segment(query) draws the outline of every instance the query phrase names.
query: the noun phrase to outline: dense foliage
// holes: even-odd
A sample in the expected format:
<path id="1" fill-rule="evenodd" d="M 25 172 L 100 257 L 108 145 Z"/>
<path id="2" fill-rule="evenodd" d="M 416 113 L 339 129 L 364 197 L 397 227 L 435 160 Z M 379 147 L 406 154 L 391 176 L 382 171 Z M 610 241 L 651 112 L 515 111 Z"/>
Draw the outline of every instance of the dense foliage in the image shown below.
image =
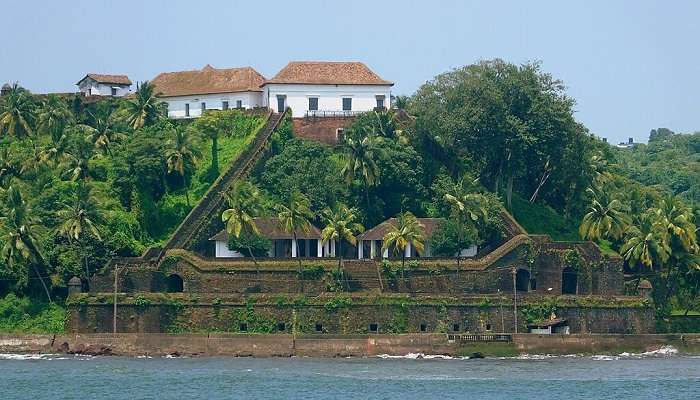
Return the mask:
<path id="1" fill-rule="evenodd" d="M 0 230 L 0 295 L 12 292 L 31 295 L 43 301 L 65 297 L 67 280 L 76 275 L 83 280 L 105 265 L 111 257 L 140 255 L 146 247 L 164 241 L 218 175 L 218 169 L 212 174 L 213 159 L 228 164 L 247 146 L 264 121 L 264 116 L 234 110 L 209 114 L 203 119 L 218 127 L 218 147 L 215 154 L 209 151 L 211 135 L 202 123 L 191 124 L 187 121 L 170 121 L 164 118 L 163 106 L 153 95 L 151 86 L 144 82 L 135 96 L 127 98 L 111 98 L 87 103 L 81 96 L 33 95 L 16 84 L 7 96 L 0 97 L 0 199 L 2 206 Z"/>

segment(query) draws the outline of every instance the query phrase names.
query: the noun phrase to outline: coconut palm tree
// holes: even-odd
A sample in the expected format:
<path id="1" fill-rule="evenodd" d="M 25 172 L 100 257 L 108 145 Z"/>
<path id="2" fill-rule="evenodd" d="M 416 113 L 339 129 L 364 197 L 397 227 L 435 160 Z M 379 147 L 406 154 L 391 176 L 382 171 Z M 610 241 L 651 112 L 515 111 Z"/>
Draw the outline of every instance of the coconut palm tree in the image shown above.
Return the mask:
<path id="1" fill-rule="evenodd" d="M 62 203 L 61 208 L 57 213 L 59 220 L 62 221 L 57 230 L 59 234 L 67 238 L 72 243 L 74 240 L 80 247 L 83 254 L 86 282 L 90 277 L 88 258 L 88 253 L 85 248 L 86 242 L 90 235 L 101 241 L 99 227 L 104 221 L 102 213 L 98 205 L 98 200 L 93 194 L 91 186 L 86 181 L 79 181 L 74 192 L 74 196 L 71 203 Z"/>
<path id="2" fill-rule="evenodd" d="M 656 218 L 656 222 L 660 228 L 668 232 L 671 248 L 677 248 L 687 252 L 696 252 L 698 248 L 696 225 L 692 222 L 693 218 L 692 210 L 676 198 L 669 195 L 660 200 L 658 206 L 654 211 Z"/>
<path id="3" fill-rule="evenodd" d="M 70 179 L 74 181 L 81 180 L 90 180 L 90 161 L 98 156 L 95 152 L 95 147 L 86 137 L 78 136 L 72 144 L 71 148 L 65 154 L 64 166 L 66 170 L 65 172 Z"/>
<path id="4" fill-rule="evenodd" d="M 4 214 L 0 219 L 5 234 L 4 243 L 0 253 L 5 262 L 11 267 L 18 263 L 25 263 L 32 268 L 36 277 L 41 283 L 49 302 L 51 302 L 50 292 L 39 270 L 38 266 L 44 264 L 45 260 L 41 250 L 38 234 L 42 226 L 40 220 L 34 215 L 33 211 L 24 200 L 21 193 L 17 188 L 10 186 L 7 191 Z"/>
<path id="5" fill-rule="evenodd" d="M 0 188 L 4 188 L 10 184 L 12 179 L 20 176 L 21 172 L 21 167 L 15 158 L 13 158 L 9 148 L 6 146 L 0 147 Z"/>
<path id="6" fill-rule="evenodd" d="M 596 190 L 588 187 L 587 191 L 592 197 L 591 203 L 588 208 L 588 212 L 584 216 L 579 231 L 580 236 L 585 239 L 592 240 L 596 240 L 612 238 L 616 240 L 622 237 L 629 223 L 629 218 L 623 205 L 618 199 L 610 199 L 608 195 L 602 190 Z"/>
<path id="7" fill-rule="evenodd" d="M 666 236 L 667 234 L 655 220 L 653 214 L 647 213 L 640 217 L 638 224 L 629 226 L 625 238 L 624 243 L 620 249 L 620 253 L 630 266 L 634 267 L 638 266 L 659 269 L 663 267 L 668 260 L 671 249 L 667 242 Z"/>
<path id="8" fill-rule="evenodd" d="M 38 133 L 50 136 L 54 141 L 62 136 L 65 128 L 74 122 L 73 115 L 68 106 L 58 95 L 50 94 L 43 103 L 37 114 L 37 129 Z"/>
<path id="9" fill-rule="evenodd" d="M 145 126 L 149 126 L 156 122 L 163 113 L 163 103 L 156 97 L 155 88 L 150 82 L 144 80 L 138 87 L 134 97 L 126 102 L 127 121 L 130 127 L 135 130 Z"/>
<path id="10" fill-rule="evenodd" d="M 182 129 L 176 129 L 174 138 L 169 139 L 166 145 L 167 147 L 165 154 L 168 173 L 177 173 L 181 178 L 185 192 L 187 205 L 190 206 L 189 192 L 186 183 L 186 171 L 192 167 L 196 166 L 201 156 L 200 152 L 194 141 L 193 136 L 188 134 Z"/>
<path id="11" fill-rule="evenodd" d="M 338 241 L 339 245 L 338 254 L 338 270 L 340 272 L 343 258 L 342 242 L 346 241 L 353 245 L 357 244 L 356 233 L 364 232 L 364 227 L 357 222 L 358 216 L 358 210 L 354 208 L 348 208 L 346 205 L 339 203 L 333 209 L 327 208 L 322 213 L 322 219 L 327 223 L 321 233 L 321 237 L 323 241 Z"/>
<path id="12" fill-rule="evenodd" d="M 298 271 L 300 277 L 302 270 L 301 259 L 298 257 L 299 253 L 299 247 L 297 237 L 299 233 L 308 233 L 311 229 L 311 224 L 310 220 L 314 217 L 309 200 L 306 196 L 299 192 L 293 192 L 291 195 L 287 204 L 280 204 L 275 207 L 278 214 L 278 218 L 284 231 L 292 233 L 293 238 L 293 242 L 296 247 L 296 252 L 298 260 Z M 301 289 L 303 293 L 303 282 Z"/>
<path id="13" fill-rule="evenodd" d="M 379 183 L 380 170 L 375 160 L 379 157 L 378 139 L 376 136 L 370 135 L 363 137 L 348 137 L 344 146 L 345 156 L 345 163 L 341 172 L 346 182 L 350 184 L 356 177 L 360 178 L 363 184 L 365 193 L 367 210 L 370 206 L 369 197 L 369 187 Z"/>
<path id="14" fill-rule="evenodd" d="M 3 102 L 0 103 L 0 134 L 15 137 L 21 139 L 34 135 L 34 126 L 36 121 L 35 106 L 32 96 L 27 90 L 15 83 L 8 94 L 3 97 Z"/>
<path id="15" fill-rule="evenodd" d="M 258 188 L 251 183 L 243 181 L 236 181 L 228 192 L 224 194 L 229 206 L 222 214 L 222 220 L 229 235 L 239 238 L 244 234 L 260 234 L 255 222 L 255 218 L 263 213 L 262 196 Z M 257 268 L 258 264 L 251 247 L 248 246 L 249 253 Z"/>
<path id="16" fill-rule="evenodd" d="M 460 237 L 460 241 L 467 237 L 467 232 L 470 228 L 474 228 L 474 224 L 478 221 L 488 218 L 488 208 L 487 210 L 488 199 L 482 194 L 473 192 L 479 179 L 470 180 L 466 177 L 462 177 L 453 188 L 452 193 L 445 193 L 444 198 L 451 206 L 451 216 L 457 224 L 461 233 Z M 457 263 L 457 276 L 459 280 L 459 274 L 461 254 L 461 249 L 456 253 Z M 459 243 L 465 245 L 469 243 Z"/>
<path id="17" fill-rule="evenodd" d="M 396 224 L 391 224 L 383 239 L 382 251 L 389 249 L 392 251 L 398 251 L 401 253 L 402 271 L 402 279 L 404 279 L 405 255 L 405 250 L 409 243 L 419 252 L 424 251 L 424 244 L 425 234 L 424 227 L 412 213 L 408 212 L 402 212 L 397 217 Z"/>
<path id="18" fill-rule="evenodd" d="M 88 112 L 92 121 L 92 125 L 82 125 L 80 126 L 86 136 L 86 139 L 92 143 L 99 150 L 106 154 L 111 155 L 111 144 L 122 140 L 126 138 L 126 135 L 116 126 L 114 119 L 111 115 L 106 117 L 100 117 Z"/>

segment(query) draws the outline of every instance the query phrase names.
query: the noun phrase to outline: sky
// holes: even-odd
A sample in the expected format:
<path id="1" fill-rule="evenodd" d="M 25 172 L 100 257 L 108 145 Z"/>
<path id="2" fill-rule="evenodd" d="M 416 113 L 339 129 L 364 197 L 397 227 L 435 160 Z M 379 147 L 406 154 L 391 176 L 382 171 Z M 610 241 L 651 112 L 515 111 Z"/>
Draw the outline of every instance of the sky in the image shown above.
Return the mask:
<path id="1" fill-rule="evenodd" d="M 88 72 L 126 74 L 135 82 L 151 79 L 161 72 L 198 69 L 207 64 L 220 68 L 250 65 L 269 78 L 291 60 L 363 61 L 383 78 L 395 82 L 393 93 L 409 95 L 437 74 L 484 59 L 500 58 L 517 64 L 540 60 L 544 71 L 565 82 L 567 94 L 576 99 L 576 118 L 599 136 L 616 143 L 630 137 L 645 142 L 651 129 L 662 127 L 685 133 L 700 130 L 700 1 L 474 1 L 330 1 L 95 1 L 58 1 L 0 0 L 0 82 L 16 82 L 36 93 L 76 91 L 75 83 Z"/>

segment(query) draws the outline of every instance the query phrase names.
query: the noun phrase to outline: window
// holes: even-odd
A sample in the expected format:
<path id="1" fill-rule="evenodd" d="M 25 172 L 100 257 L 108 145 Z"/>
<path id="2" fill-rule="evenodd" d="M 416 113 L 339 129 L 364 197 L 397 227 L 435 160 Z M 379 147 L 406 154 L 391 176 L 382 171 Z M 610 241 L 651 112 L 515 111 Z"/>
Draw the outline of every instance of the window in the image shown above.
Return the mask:
<path id="1" fill-rule="evenodd" d="M 323 327 L 322 324 L 318 323 L 316 323 L 315 326 L 315 331 L 319 333 L 323 331 Z"/>
<path id="2" fill-rule="evenodd" d="M 458 323 L 454 323 L 452 327 L 454 332 L 459 332 L 460 330 L 460 324 Z"/>
<path id="3" fill-rule="evenodd" d="M 237 100 L 236 103 L 236 108 L 240 109 L 241 107 L 242 109 L 242 100 Z"/>
<path id="4" fill-rule="evenodd" d="M 373 323 L 369 325 L 369 332 L 376 333 L 378 332 L 378 324 L 374 323 Z"/>
<path id="5" fill-rule="evenodd" d="M 117 88 L 113 87 L 111 89 L 111 94 L 112 96 L 116 96 L 117 94 Z"/>
<path id="6" fill-rule="evenodd" d="M 283 322 L 278 322 L 277 325 L 277 331 L 278 331 L 282 332 L 286 330 L 286 324 Z"/>
<path id="7" fill-rule="evenodd" d="M 379 108 L 383 108 L 385 107 L 384 102 L 385 104 L 385 96 L 383 95 L 377 95 L 375 96 L 376 100 L 376 107 Z"/>
<path id="8" fill-rule="evenodd" d="M 190 104 L 185 104 L 185 116 L 188 117 L 190 116 Z"/>
<path id="9" fill-rule="evenodd" d="M 227 101 L 222 101 L 222 109 L 224 110 L 228 110 L 229 108 L 229 102 Z"/>
<path id="10" fill-rule="evenodd" d="M 206 104 L 205 102 L 201 102 L 201 109 L 202 115 L 206 110 Z"/>
<path id="11" fill-rule="evenodd" d="M 342 98 L 342 107 L 343 111 L 351 111 L 352 109 L 352 98 L 346 97 L 348 98 Z"/>
<path id="12" fill-rule="evenodd" d="M 421 324 L 420 325 L 420 332 L 427 332 L 427 324 L 423 323 Z"/>
<path id="13" fill-rule="evenodd" d="M 184 291 L 184 284 L 183 280 L 178 274 L 173 274 L 167 277 L 166 284 L 168 293 L 176 293 Z"/>
<path id="14" fill-rule="evenodd" d="M 486 324 L 486 331 L 491 331 L 492 329 L 491 324 Z"/>
<path id="15" fill-rule="evenodd" d="M 307 100 L 309 101 L 308 109 L 311 111 L 317 111 L 318 109 L 318 101 L 319 99 L 315 97 L 311 97 Z"/>
<path id="16" fill-rule="evenodd" d="M 243 332 L 247 332 L 248 328 L 246 323 L 241 323 L 239 326 L 239 331 Z"/>
<path id="17" fill-rule="evenodd" d="M 342 128 L 338 128 L 336 131 L 336 141 L 338 142 L 342 142 L 344 139 L 344 129 Z"/>

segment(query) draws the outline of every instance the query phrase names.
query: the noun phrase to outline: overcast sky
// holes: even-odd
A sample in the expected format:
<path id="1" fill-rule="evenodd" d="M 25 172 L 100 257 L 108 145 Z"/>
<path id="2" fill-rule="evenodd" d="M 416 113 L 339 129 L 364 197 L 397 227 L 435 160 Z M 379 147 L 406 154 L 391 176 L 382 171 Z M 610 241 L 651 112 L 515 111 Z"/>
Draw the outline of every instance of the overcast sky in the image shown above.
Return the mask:
<path id="1" fill-rule="evenodd" d="M 577 100 L 577 118 L 593 132 L 614 142 L 631 137 L 645 142 L 650 128 L 667 127 L 678 132 L 700 131 L 700 1 L 581 1 L 577 2 L 473 1 L 301 1 L 59 1 L 4 0 L 0 6 L 0 82 L 17 82 L 35 92 L 76 91 L 74 84 L 88 72 L 126 74 L 134 81 L 151 79 L 160 72 L 201 68 L 208 63 L 215 67 L 252 66 L 269 78 L 290 60 L 356 60 L 365 62 L 382 77 L 395 82 L 394 94 L 410 94 L 435 75 L 481 59 L 500 58 L 516 63 L 541 59 L 544 69 L 565 82 L 568 94 Z"/>

